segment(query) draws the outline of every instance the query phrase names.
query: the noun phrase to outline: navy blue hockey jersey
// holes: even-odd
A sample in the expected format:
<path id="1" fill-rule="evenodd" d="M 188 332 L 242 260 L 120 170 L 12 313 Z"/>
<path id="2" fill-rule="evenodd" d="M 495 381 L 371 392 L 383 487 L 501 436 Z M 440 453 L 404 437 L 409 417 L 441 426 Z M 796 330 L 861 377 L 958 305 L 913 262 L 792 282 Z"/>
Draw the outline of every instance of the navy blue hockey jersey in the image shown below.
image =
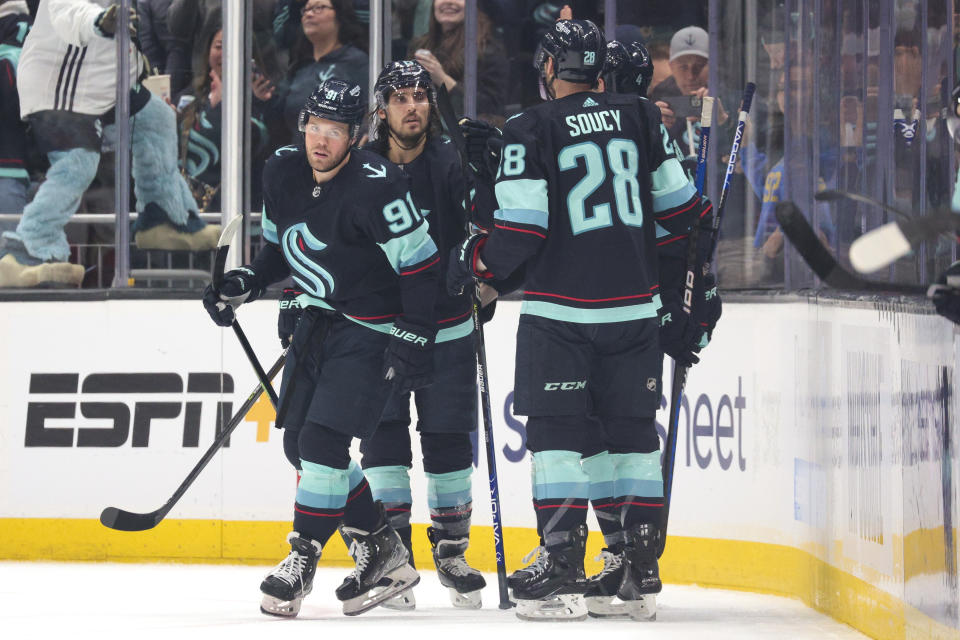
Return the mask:
<path id="1" fill-rule="evenodd" d="M 537 105 L 509 120 L 504 127 L 503 150 L 495 188 L 498 203 L 493 231 L 480 256 L 494 278 L 505 279 L 520 265 L 526 265 L 522 312 L 570 322 L 592 323 L 615 322 L 654 317 L 660 306 L 657 264 L 657 224 L 678 237 L 685 237 L 691 225 L 709 212 L 709 204 L 700 199 L 679 163 L 656 106 L 636 96 L 581 92 Z"/>
<path id="2" fill-rule="evenodd" d="M 267 244 L 253 264 L 258 274 L 269 273 L 267 279 L 273 283 L 290 273 L 305 293 L 300 298 L 301 304 L 332 308 L 355 321 L 385 332 L 399 314 L 414 323 L 430 326 L 433 322 L 440 261 L 435 243 L 428 233 L 428 225 L 411 195 L 409 178 L 396 166 L 373 152 L 353 149 L 349 161 L 331 181 L 317 185 L 302 148 L 284 146 L 271 157 L 264 168 L 264 201 L 263 234 Z"/>

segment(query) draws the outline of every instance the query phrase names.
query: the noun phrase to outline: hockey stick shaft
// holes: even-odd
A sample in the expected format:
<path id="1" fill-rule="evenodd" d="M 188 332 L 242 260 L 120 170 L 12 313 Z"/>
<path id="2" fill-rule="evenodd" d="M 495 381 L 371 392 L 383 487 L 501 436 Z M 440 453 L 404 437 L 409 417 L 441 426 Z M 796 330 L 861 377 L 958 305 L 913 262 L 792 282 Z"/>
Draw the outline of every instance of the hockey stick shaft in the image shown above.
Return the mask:
<path id="1" fill-rule="evenodd" d="M 665 548 L 675 462 L 675 455 L 678 431 L 679 410 L 688 370 L 686 366 L 679 366 L 675 363 L 673 373 L 669 407 L 668 428 L 662 463 L 663 490 L 664 502 L 661 517 L 661 533 L 658 539 L 657 556 L 661 556 Z M 712 120 L 713 98 L 705 97 L 702 104 L 700 149 L 698 155 L 695 185 L 698 197 L 702 195 L 704 186 Z M 683 310 L 688 315 L 692 313 L 693 293 L 696 278 L 697 248 L 699 237 L 699 225 L 695 224 L 691 230 L 688 240 L 687 266 L 684 285 Z"/>
<path id="2" fill-rule="evenodd" d="M 123 531 L 143 531 L 157 526 L 182 497 L 242 421 L 263 393 L 263 386 L 258 383 L 240 408 L 217 436 L 212 444 L 163 506 L 149 513 L 133 513 L 113 507 L 106 507 L 101 514 L 100 521 L 106 527 Z M 266 375 L 272 380 L 284 366 L 287 350 L 284 351 Z"/>
<path id="3" fill-rule="evenodd" d="M 242 348 L 254 370 L 258 380 L 262 388 L 267 395 L 275 411 L 279 411 L 279 400 L 261 364 L 240 325 L 235 319 L 231 326 Z"/>
<path id="4" fill-rule="evenodd" d="M 477 376 L 481 399 L 481 414 L 483 422 L 484 437 L 490 494 L 495 554 L 497 565 L 499 608 L 506 609 L 513 606 L 508 593 L 502 522 L 496 466 L 496 453 L 493 434 L 493 425 L 484 334 L 482 323 L 480 319 L 480 303 L 479 286 L 473 292 L 473 320 L 476 337 L 476 348 Z M 446 88 L 441 84 L 437 92 L 437 104 L 440 118 L 457 150 L 464 176 L 465 196 L 464 205 L 469 212 L 470 201 L 469 186 L 466 180 L 468 163 L 466 143 L 458 124 Z"/>

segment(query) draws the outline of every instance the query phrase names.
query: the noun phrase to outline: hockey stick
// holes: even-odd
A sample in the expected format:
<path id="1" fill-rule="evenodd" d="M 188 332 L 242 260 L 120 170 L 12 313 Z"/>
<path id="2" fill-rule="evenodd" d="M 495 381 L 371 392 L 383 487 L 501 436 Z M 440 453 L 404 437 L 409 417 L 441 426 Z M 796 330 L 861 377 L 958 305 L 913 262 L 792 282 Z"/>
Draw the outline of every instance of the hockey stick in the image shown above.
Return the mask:
<path id="1" fill-rule="evenodd" d="M 792 201 L 782 201 L 776 207 L 775 214 L 784 234 L 790 241 L 804 260 L 821 280 L 831 287 L 842 290 L 854 290 L 921 295 L 926 291 L 924 287 L 877 282 L 864 279 L 851 273 L 841 266 L 820 240 L 799 208 Z"/>
<path id="2" fill-rule="evenodd" d="M 214 290 L 219 291 L 223 279 L 226 260 L 229 252 L 231 240 L 242 222 L 242 216 L 236 216 L 224 227 L 218 242 L 218 247 L 214 265 L 213 278 L 212 276 Z M 279 403 L 278 398 L 246 336 L 236 319 L 231 326 L 248 360 L 254 369 L 257 377 L 268 397 L 275 411 L 279 411 Z"/>
<path id="3" fill-rule="evenodd" d="M 135 513 L 112 507 L 105 508 L 100 515 L 100 523 L 109 528 L 122 531 L 142 531 L 154 528 L 158 525 L 181 498 L 241 422 L 259 398 L 263 391 L 263 386 L 258 383 L 246 400 L 224 428 L 198 462 L 163 506 L 149 513 Z M 271 381 L 282 368 L 286 358 L 287 350 L 284 350 L 267 375 Z"/>
<path id="4" fill-rule="evenodd" d="M 495 553 L 496 557 L 499 600 L 499 609 L 513 608 L 514 604 L 510 599 L 507 587 L 505 557 L 494 440 L 493 436 L 491 400 L 488 386 L 487 365 L 484 331 L 480 317 L 479 283 L 474 289 L 472 314 L 475 333 L 477 337 L 475 350 L 477 365 L 477 376 L 481 399 L 481 406 L 488 473 Z M 437 92 L 437 104 L 440 118 L 457 150 L 465 180 L 465 194 L 464 207 L 468 209 L 470 201 L 469 186 L 466 180 L 468 165 L 466 142 L 458 125 L 446 87 L 441 84 Z"/>
<path id="5" fill-rule="evenodd" d="M 953 232 L 954 236 L 960 228 L 960 216 L 949 211 L 944 213 L 933 213 L 912 219 L 892 222 L 870 231 L 859 237 L 852 243 L 849 255 L 852 266 L 860 273 L 868 273 L 878 270 L 907 255 L 925 241 L 936 240 L 943 232 Z"/>
<path id="6" fill-rule="evenodd" d="M 685 385 L 688 367 L 675 365 L 674 366 L 670 400 L 670 412 L 668 418 L 668 428 L 662 465 L 663 489 L 664 503 L 661 516 L 660 533 L 657 544 L 657 557 L 661 557 L 665 547 L 676 452 L 680 403 Z M 697 156 L 696 187 L 697 195 L 702 196 L 705 179 L 713 110 L 713 97 L 704 97 L 702 103 L 700 148 Z M 694 225 L 688 237 L 687 268 L 685 276 L 683 302 L 683 310 L 688 316 L 692 313 L 693 291 L 696 277 L 697 249 L 699 234 L 699 225 Z"/>

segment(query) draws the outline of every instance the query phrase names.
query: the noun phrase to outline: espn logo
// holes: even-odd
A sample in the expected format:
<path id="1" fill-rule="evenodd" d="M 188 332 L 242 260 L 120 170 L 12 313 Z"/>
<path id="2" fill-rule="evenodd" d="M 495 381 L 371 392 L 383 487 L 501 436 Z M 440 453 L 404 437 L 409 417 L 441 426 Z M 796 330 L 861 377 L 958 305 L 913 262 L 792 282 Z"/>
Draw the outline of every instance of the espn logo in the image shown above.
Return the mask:
<path id="1" fill-rule="evenodd" d="M 92 373 L 85 376 L 81 385 L 78 373 L 31 373 L 26 419 L 24 445 L 28 447 L 120 447 L 130 441 L 132 447 L 148 447 L 152 420 L 168 420 L 183 416 L 182 447 L 198 447 L 203 401 L 216 401 L 216 434 L 229 421 L 233 411 L 232 402 L 221 400 L 235 392 L 232 376 L 219 373 L 188 373 L 185 386 L 181 375 L 171 372 L 155 373 Z M 78 427 L 58 426 L 55 422 L 76 419 L 78 403 L 81 417 L 88 421 L 107 422 L 107 427 Z M 81 397 L 69 399 L 62 397 L 79 393 Z M 55 395 L 59 398 L 43 398 Z M 184 390 L 188 399 L 184 400 Z"/>
<path id="2" fill-rule="evenodd" d="M 544 391 L 558 391 L 581 390 L 586 388 L 586 380 L 582 381 L 554 382 L 547 382 L 544 387 Z"/>

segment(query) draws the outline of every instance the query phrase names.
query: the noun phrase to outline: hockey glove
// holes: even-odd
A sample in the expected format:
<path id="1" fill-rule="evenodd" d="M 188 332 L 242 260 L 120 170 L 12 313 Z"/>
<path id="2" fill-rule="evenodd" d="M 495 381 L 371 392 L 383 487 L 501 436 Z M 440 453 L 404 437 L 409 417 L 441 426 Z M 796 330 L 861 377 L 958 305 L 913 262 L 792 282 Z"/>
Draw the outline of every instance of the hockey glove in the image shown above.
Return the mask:
<path id="1" fill-rule="evenodd" d="M 447 277 L 447 290 L 450 295 L 462 295 L 465 286 L 472 286 L 475 279 L 488 280 L 494 277 L 488 272 L 479 273 L 476 268 L 480 250 L 488 238 L 486 234 L 477 233 L 466 238 L 460 245 L 453 248 L 450 253 Z"/>
<path id="2" fill-rule="evenodd" d="M 285 349 L 290 346 L 292 336 L 300 320 L 302 313 L 302 309 L 297 299 L 302 292 L 297 289 L 291 288 L 285 288 L 282 293 L 279 302 L 278 327 L 278 334 L 282 347 Z"/>
<path id="3" fill-rule="evenodd" d="M 97 16 L 94 23 L 94 30 L 99 36 L 112 39 L 115 35 L 119 17 L 119 4 L 113 3 Z M 138 16 L 134 7 L 130 7 L 130 16 L 129 29 L 131 39 L 136 39 L 138 31 Z"/>
<path id="4" fill-rule="evenodd" d="M 703 347 L 711 340 L 713 331 L 718 321 L 722 314 L 722 302 L 719 294 L 715 274 L 709 273 L 703 278 L 704 298 L 704 304 L 702 312 L 697 312 L 697 316 L 702 317 L 703 327 L 705 331 L 705 339 Z"/>
<path id="5" fill-rule="evenodd" d="M 960 261 L 952 264 L 928 289 L 927 295 L 933 303 L 938 314 L 956 324 L 960 324 Z"/>
<path id="6" fill-rule="evenodd" d="M 433 352 L 436 330 L 411 323 L 399 318 L 395 322 L 390 334 L 390 339 L 384 356 L 384 378 L 392 382 L 399 393 L 405 393 L 427 386 L 432 382 L 434 365 Z"/>
<path id="7" fill-rule="evenodd" d="M 660 327 L 659 336 L 661 350 L 672 358 L 678 366 L 689 367 L 697 363 L 699 359 L 696 354 L 701 350 L 701 340 L 704 334 L 703 330 L 691 315 L 685 312 L 679 299 L 668 298 L 664 300 L 663 305 L 659 311 Z"/>
<path id="8" fill-rule="evenodd" d="M 230 271 L 225 274 L 218 290 L 214 289 L 213 284 L 207 286 L 203 295 L 203 304 L 209 315 L 218 326 L 227 327 L 232 325 L 236 318 L 235 309 L 244 303 L 254 301 L 264 293 L 265 288 L 260 284 L 255 272 L 246 266 Z"/>
<path id="9" fill-rule="evenodd" d="M 481 120 L 464 118 L 458 122 L 466 142 L 467 159 L 471 168 L 481 180 L 492 183 L 497 173 L 502 147 L 502 132 L 497 128 Z"/>

